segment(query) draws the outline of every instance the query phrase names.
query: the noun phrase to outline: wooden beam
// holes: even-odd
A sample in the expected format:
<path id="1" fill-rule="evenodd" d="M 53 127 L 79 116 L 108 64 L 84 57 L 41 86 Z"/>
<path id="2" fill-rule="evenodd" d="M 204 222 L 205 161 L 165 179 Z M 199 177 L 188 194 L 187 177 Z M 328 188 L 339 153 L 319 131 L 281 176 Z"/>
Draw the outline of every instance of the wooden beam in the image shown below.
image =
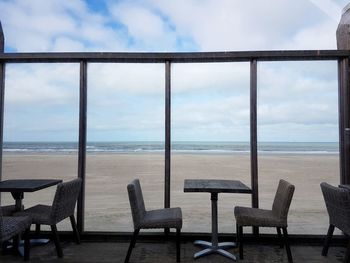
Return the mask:
<path id="1" fill-rule="evenodd" d="M 87 129 L 87 61 L 80 61 L 80 89 L 79 112 L 79 146 L 78 153 L 78 177 L 82 179 L 82 185 L 80 194 L 78 199 L 77 208 L 77 222 L 78 230 L 81 234 L 84 230 L 85 194 L 85 187 L 86 179 L 85 181 L 86 167 L 86 151 Z"/>
<path id="2" fill-rule="evenodd" d="M 2 180 L 3 152 L 3 141 L 4 111 L 4 106 L 5 86 L 5 64 L 4 62 L 0 62 L 0 181 Z M 4 36 L 2 26 L 0 20 L 0 54 L 4 54 Z M 0 196 L 0 204 L 1 202 L 1 194 Z"/>
<path id="3" fill-rule="evenodd" d="M 4 40 L 4 36 L 1 22 L 0 20 L 0 53 L 2 53 L 3 55 L 4 51 L 4 44 L 5 44 Z"/>
<path id="4" fill-rule="evenodd" d="M 336 60 L 340 58 L 345 58 L 350 56 L 350 51 L 344 50 L 281 50 L 279 51 L 240 51 L 218 52 L 188 52 L 166 53 L 157 53 L 105 52 L 60 52 L 38 53 L 0 53 L 0 62 L 15 63 L 79 63 L 83 60 L 89 63 L 95 62 L 114 63 L 165 63 L 168 61 L 171 63 L 183 63 L 206 62 L 240 62 L 244 61 L 249 62 L 253 59 L 260 61 L 291 61 L 314 60 Z"/>
<path id="5" fill-rule="evenodd" d="M 165 64 L 165 174 L 164 197 L 164 207 L 169 209 L 170 205 L 170 196 L 171 168 L 171 64 L 168 60 Z"/>
<path id="6" fill-rule="evenodd" d="M 251 176 L 252 198 L 252 208 L 259 208 L 259 203 L 258 180 L 258 169 L 257 136 L 257 60 L 253 59 L 250 63 L 250 145 L 251 167 Z M 253 228 L 253 234 L 256 235 L 259 233 L 258 228 Z"/>
<path id="7" fill-rule="evenodd" d="M 350 184 L 350 117 L 349 108 L 350 104 L 349 75 L 349 58 L 339 59 L 338 66 L 338 88 L 339 86 L 338 96 L 339 134 L 340 174 L 340 184 Z"/>

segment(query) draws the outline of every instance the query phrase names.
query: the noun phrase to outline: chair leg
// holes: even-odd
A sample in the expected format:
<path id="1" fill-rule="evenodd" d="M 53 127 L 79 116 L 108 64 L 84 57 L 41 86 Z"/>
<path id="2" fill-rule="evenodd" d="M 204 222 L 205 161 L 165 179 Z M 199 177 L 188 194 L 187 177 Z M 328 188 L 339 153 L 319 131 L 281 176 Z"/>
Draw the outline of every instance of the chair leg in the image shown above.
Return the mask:
<path id="1" fill-rule="evenodd" d="M 288 260 L 289 263 L 293 263 L 292 255 L 291 252 L 289 244 L 288 235 L 287 229 L 288 228 L 284 227 L 282 228 L 284 237 L 284 241 L 286 248 L 286 249 Z"/>
<path id="2" fill-rule="evenodd" d="M 168 228 L 164 228 L 165 241 L 166 240 L 167 241 L 169 237 L 170 229 Z"/>
<path id="3" fill-rule="evenodd" d="M 1 242 L 0 243 L 1 243 L 2 253 L 4 255 L 5 255 L 5 251 L 7 248 L 7 242 L 5 241 Z"/>
<path id="4" fill-rule="evenodd" d="M 12 243 L 13 252 L 14 254 L 18 254 L 19 243 L 20 237 L 19 235 L 15 235 L 13 238 Z"/>
<path id="5" fill-rule="evenodd" d="M 322 252 L 322 256 L 327 256 L 329 247 L 333 234 L 335 226 L 330 224 L 328 230 L 327 235 L 325 240 L 324 245 Z"/>
<path id="6" fill-rule="evenodd" d="M 59 238 L 56 225 L 50 225 L 55 245 L 58 257 L 61 258 L 63 257 L 63 254 Z"/>
<path id="7" fill-rule="evenodd" d="M 281 228 L 279 227 L 275 228 L 277 229 L 278 238 L 280 243 L 280 248 L 283 248 L 284 246 L 284 244 L 281 233 Z"/>
<path id="8" fill-rule="evenodd" d="M 349 239 L 346 252 L 344 260 L 344 263 L 349 263 L 350 261 L 350 237 Z"/>
<path id="9" fill-rule="evenodd" d="M 176 229 L 176 261 L 179 262 L 180 262 L 180 239 L 181 229 Z"/>
<path id="10" fill-rule="evenodd" d="M 35 230 L 35 234 L 38 236 L 40 233 L 41 229 L 41 225 L 40 224 L 36 224 Z"/>
<path id="11" fill-rule="evenodd" d="M 239 250 L 239 256 L 242 261 L 243 259 L 243 226 L 239 226 L 238 224 L 238 234 Z"/>
<path id="12" fill-rule="evenodd" d="M 81 242 L 79 233 L 77 227 L 74 215 L 71 215 L 70 218 L 70 220 L 73 231 L 76 241 L 77 244 L 80 244 Z"/>
<path id="13" fill-rule="evenodd" d="M 24 260 L 27 261 L 30 259 L 30 227 L 26 229 L 24 233 Z"/>
<path id="14" fill-rule="evenodd" d="M 127 253 L 124 263 L 128 263 L 129 261 L 129 259 L 131 255 L 132 250 L 136 242 L 136 239 L 138 234 L 140 230 L 141 229 L 135 229 L 133 235 L 132 239 L 131 239 L 129 247 Z"/>

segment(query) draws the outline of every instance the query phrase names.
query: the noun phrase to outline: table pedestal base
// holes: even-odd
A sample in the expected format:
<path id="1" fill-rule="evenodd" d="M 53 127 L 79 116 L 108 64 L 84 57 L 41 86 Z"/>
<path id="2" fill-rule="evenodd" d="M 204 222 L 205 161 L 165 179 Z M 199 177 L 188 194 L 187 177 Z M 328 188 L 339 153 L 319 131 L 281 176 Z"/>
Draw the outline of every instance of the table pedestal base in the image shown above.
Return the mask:
<path id="1" fill-rule="evenodd" d="M 5 241 L 2 245 L 2 249 L 3 249 L 2 253 L 6 255 L 7 254 L 13 254 L 11 253 L 17 252 L 17 254 L 23 257 L 24 255 L 24 242 L 25 241 L 21 240 L 18 245 L 18 250 L 16 251 L 14 251 L 13 246 L 13 242 L 11 241 Z M 30 247 L 44 245 L 49 243 L 50 241 L 50 239 L 30 239 Z"/>
<path id="2" fill-rule="evenodd" d="M 194 254 L 194 258 L 196 259 L 207 255 L 216 253 L 231 259 L 234 260 L 236 260 L 236 256 L 225 250 L 223 249 L 234 247 L 236 247 L 236 244 L 233 242 L 222 242 L 217 244 L 216 246 L 214 245 L 210 242 L 199 240 L 198 240 L 193 243 L 196 245 L 204 247 L 205 249 L 198 252 Z"/>

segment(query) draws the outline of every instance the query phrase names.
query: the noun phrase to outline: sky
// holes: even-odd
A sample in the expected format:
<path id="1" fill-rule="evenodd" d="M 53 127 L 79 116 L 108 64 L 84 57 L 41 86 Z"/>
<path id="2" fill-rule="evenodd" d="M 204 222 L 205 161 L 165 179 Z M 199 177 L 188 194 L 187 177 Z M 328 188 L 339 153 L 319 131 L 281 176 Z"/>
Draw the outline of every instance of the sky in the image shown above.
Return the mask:
<path id="1" fill-rule="evenodd" d="M 250 0 L 146 0 L 142 1 L 82 0 L 63 1 L 59 0 L 0 0 L 0 17 L 5 37 L 5 52 L 55 52 L 68 51 L 151 52 L 189 52 L 222 51 L 336 49 L 335 32 L 341 16 L 341 10 L 349 2 L 341 0 Z M 258 64 L 258 141 L 338 141 L 337 86 L 337 64 L 333 61 L 323 62 L 263 62 Z M 172 64 L 172 140 L 249 141 L 249 63 L 210 63 L 206 64 Z M 164 141 L 164 64 L 88 64 L 88 140 L 93 141 Z M 76 141 L 78 136 L 79 78 L 79 64 L 10 64 L 6 66 L 4 141 Z"/>

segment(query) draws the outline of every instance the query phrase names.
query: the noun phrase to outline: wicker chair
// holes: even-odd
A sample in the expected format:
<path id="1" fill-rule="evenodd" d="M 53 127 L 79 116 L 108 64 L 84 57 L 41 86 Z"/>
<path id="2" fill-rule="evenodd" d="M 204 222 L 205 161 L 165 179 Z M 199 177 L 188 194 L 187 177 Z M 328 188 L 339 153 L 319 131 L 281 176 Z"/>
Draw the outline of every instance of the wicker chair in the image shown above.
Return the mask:
<path id="1" fill-rule="evenodd" d="M 16 208 L 15 205 L 8 205 L 6 206 L 1 206 L 2 214 L 4 216 L 11 216 L 12 214 L 16 212 Z"/>
<path id="2" fill-rule="evenodd" d="M 0 244 L 8 240 L 13 239 L 13 248 L 17 250 L 18 248 L 18 236 L 24 232 L 24 259 L 25 261 L 29 260 L 30 254 L 30 245 L 29 234 L 31 222 L 31 218 L 27 216 L 2 216 L 2 210 L 0 207 Z"/>
<path id="3" fill-rule="evenodd" d="M 182 226 L 182 213 L 180 208 L 169 208 L 154 210 L 146 211 L 141 187 L 138 179 L 134 179 L 127 187 L 132 215 L 134 227 L 134 233 L 128 249 L 127 254 L 125 259 L 125 263 L 128 263 L 132 250 L 135 245 L 137 236 L 140 230 L 140 229 L 163 228 L 176 228 L 176 258 L 177 262 L 180 262 L 180 234 Z"/>
<path id="4" fill-rule="evenodd" d="M 349 189 L 339 188 L 324 182 L 320 184 L 326 206 L 329 216 L 329 226 L 322 253 L 323 256 L 327 256 L 330 243 L 333 235 L 334 229 L 336 227 L 343 231 L 346 235 L 350 236 L 350 193 Z M 345 257 L 344 262 L 350 262 L 350 239 L 349 241 Z"/>
<path id="5" fill-rule="evenodd" d="M 26 209 L 22 212 L 15 213 L 15 215 L 29 215 L 32 219 L 32 223 L 36 225 L 36 232 L 39 233 L 40 231 L 40 225 L 50 225 L 58 257 L 60 258 L 64 256 L 62 250 L 60 243 L 56 224 L 65 219 L 69 217 L 71 222 L 72 228 L 76 239 L 76 243 L 80 244 L 80 239 L 75 220 L 74 213 L 76 203 L 80 192 L 82 180 L 79 178 L 70 181 L 58 184 L 52 206 L 42 205 L 40 204 L 30 208 Z"/>
<path id="6" fill-rule="evenodd" d="M 294 192 L 295 186 L 282 179 L 279 182 L 278 188 L 273 203 L 272 210 L 259 209 L 257 208 L 241 207 L 237 206 L 234 210 L 234 214 L 236 219 L 237 237 L 239 245 L 239 249 L 240 259 L 243 259 L 243 226 L 268 227 L 276 227 L 279 239 L 282 239 L 281 233 L 281 229 L 283 230 L 284 238 L 284 243 L 286 247 L 288 262 L 293 262 L 291 251 L 289 245 L 288 239 L 287 224 L 287 218 L 289 209 Z M 282 243 L 280 247 L 283 247 Z"/>

